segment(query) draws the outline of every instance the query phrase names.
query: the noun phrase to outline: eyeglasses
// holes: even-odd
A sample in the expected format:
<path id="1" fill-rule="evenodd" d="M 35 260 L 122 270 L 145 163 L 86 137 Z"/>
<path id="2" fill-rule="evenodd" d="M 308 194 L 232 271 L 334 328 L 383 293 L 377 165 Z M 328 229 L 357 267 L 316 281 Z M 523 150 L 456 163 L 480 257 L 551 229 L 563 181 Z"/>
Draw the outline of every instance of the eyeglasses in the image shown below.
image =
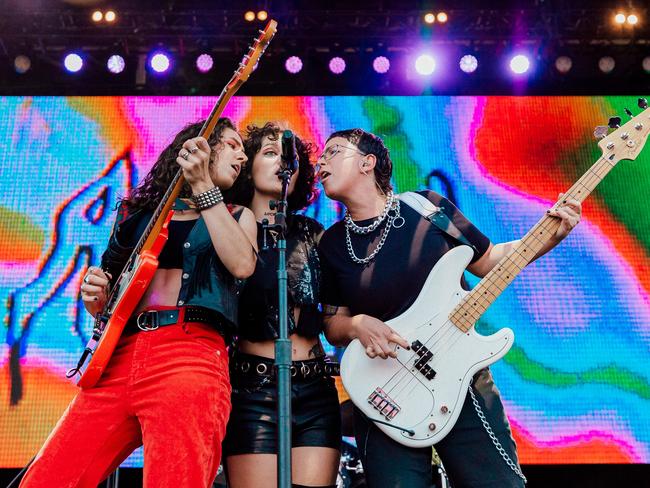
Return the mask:
<path id="1" fill-rule="evenodd" d="M 365 156 L 367 154 L 354 147 L 350 146 L 345 146 L 338 144 L 334 144 L 329 147 L 319 156 L 317 161 L 324 160 L 328 162 L 335 156 L 344 149 L 350 149 L 360 154 Z"/>

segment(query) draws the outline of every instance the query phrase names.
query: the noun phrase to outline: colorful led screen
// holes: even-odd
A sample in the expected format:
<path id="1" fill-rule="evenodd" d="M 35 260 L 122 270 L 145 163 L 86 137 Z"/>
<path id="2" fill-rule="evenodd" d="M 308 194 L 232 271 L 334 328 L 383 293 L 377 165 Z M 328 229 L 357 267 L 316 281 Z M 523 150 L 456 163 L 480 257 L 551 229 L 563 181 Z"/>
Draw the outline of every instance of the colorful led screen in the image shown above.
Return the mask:
<path id="1" fill-rule="evenodd" d="M 175 97 L 0 98 L 0 304 L 6 332 L 0 348 L 1 381 L 0 398 L 0 467 L 16 467 L 25 464 L 37 450 L 77 389 L 64 373 L 75 364 L 87 340 L 92 322 L 80 303 L 79 283 L 88 264 L 97 264 L 107 242 L 116 202 L 145 175 L 158 154 L 184 124 L 207 117 L 216 99 Z M 650 147 L 635 160 L 619 162 L 584 205 L 583 223 L 556 250 L 529 266 L 483 316 L 478 328 L 484 333 L 506 326 L 514 330 L 517 340 L 508 355 L 492 367 L 512 424 L 523 463 L 650 463 L 650 203 Z M 395 164 L 394 183 L 398 191 L 429 188 L 449 196 L 494 243 L 521 237 L 601 154 L 592 135 L 593 127 L 636 104 L 636 99 L 617 97 L 234 97 L 225 112 L 241 127 L 270 120 L 286 121 L 298 134 L 322 148 L 330 131 L 360 126 L 385 138 Z M 328 227 L 342 214 L 322 193 L 307 212 Z M 142 459 L 136 454 L 126 464 L 138 465 Z"/>

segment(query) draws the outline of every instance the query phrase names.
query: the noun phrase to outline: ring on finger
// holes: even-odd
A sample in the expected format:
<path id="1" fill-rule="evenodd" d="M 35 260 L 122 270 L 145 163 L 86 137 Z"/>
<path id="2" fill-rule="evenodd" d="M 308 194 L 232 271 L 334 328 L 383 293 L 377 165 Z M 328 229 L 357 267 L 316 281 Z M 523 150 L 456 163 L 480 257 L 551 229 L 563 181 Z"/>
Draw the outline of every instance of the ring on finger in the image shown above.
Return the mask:
<path id="1" fill-rule="evenodd" d="M 87 284 L 91 283 L 89 281 L 89 275 L 87 275 L 83 278 L 83 282 Z"/>
<path id="2" fill-rule="evenodd" d="M 188 158 L 190 154 L 190 152 L 186 150 L 185 150 L 180 153 L 180 157 L 184 158 L 182 159 L 188 160 Z"/>
<path id="3" fill-rule="evenodd" d="M 189 149 L 189 151 L 193 154 L 197 152 L 198 151 L 198 147 L 195 146 Z"/>

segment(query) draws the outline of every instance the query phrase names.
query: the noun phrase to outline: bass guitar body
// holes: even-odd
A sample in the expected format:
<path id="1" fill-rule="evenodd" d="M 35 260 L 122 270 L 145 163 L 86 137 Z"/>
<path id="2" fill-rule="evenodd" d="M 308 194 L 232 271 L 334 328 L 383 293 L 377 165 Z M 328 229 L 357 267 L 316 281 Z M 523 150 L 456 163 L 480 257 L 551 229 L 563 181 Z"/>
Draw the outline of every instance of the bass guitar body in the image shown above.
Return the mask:
<path id="1" fill-rule="evenodd" d="M 461 278 L 474 253 L 468 246 L 459 246 L 446 253 L 433 268 L 415 302 L 406 312 L 386 323 L 410 343 L 410 351 L 394 345 L 398 358 L 381 359 L 368 357 L 362 344 L 356 339 L 349 344 L 341 360 L 341 379 L 352 401 L 370 420 L 377 419 L 377 427 L 394 440 L 409 447 L 424 447 L 434 445 L 449 432 L 458 418 L 474 373 L 503 357 L 514 343 L 513 331 L 505 327 L 491 336 L 482 336 L 472 328 L 466 331 L 460 329 L 449 320 L 450 313 L 468 293 L 461 286 Z"/>

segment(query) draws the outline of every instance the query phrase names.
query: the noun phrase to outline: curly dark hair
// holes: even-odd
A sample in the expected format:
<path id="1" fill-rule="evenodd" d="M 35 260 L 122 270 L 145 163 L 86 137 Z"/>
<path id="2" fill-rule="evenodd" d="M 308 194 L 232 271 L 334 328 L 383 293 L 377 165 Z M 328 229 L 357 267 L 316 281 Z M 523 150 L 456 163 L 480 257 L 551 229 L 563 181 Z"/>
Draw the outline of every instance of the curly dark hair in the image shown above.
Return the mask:
<path id="1" fill-rule="evenodd" d="M 264 126 L 260 127 L 253 125 L 247 127 L 244 143 L 244 149 L 248 159 L 247 163 L 242 169 L 242 173 L 233 186 L 227 193 L 231 201 L 240 205 L 249 206 L 254 196 L 254 187 L 252 179 L 252 169 L 255 156 L 260 151 L 264 137 L 269 137 L 273 140 L 279 140 L 281 129 L 277 125 L 268 121 Z M 315 168 L 312 159 L 315 148 L 312 143 L 303 141 L 296 135 L 295 139 L 299 165 L 298 179 L 292 193 L 288 198 L 288 209 L 291 214 L 306 208 L 317 197 Z"/>
<path id="2" fill-rule="evenodd" d="M 161 153 L 151 169 L 140 185 L 121 201 L 131 211 L 142 209 L 155 209 L 158 205 L 180 167 L 176 161 L 177 155 L 185 141 L 198 135 L 205 121 L 199 121 L 186 126 L 175 136 L 173 140 Z M 220 147 L 222 133 L 227 128 L 237 131 L 233 122 L 227 118 L 220 118 L 208 140 L 209 145 L 213 148 Z M 190 185 L 184 183 L 179 197 L 187 198 L 192 195 Z"/>
<path id="3" fill-rule="evenodd" d="M 393 189 L 392 185 L 390 181 L 392 175 L 393 165 L 388 148 L 384 144 L 383 140 L 379 137 L 360 128 L 355 128 L 334 132 L 328 137 L 328 141 L 336 137 L 344 138 L 356 146 L 363 154 L 374 154 L 377 160 L 374 170 L 375 179 L 378 186 L 383 193 L 387 193 Z"/>

